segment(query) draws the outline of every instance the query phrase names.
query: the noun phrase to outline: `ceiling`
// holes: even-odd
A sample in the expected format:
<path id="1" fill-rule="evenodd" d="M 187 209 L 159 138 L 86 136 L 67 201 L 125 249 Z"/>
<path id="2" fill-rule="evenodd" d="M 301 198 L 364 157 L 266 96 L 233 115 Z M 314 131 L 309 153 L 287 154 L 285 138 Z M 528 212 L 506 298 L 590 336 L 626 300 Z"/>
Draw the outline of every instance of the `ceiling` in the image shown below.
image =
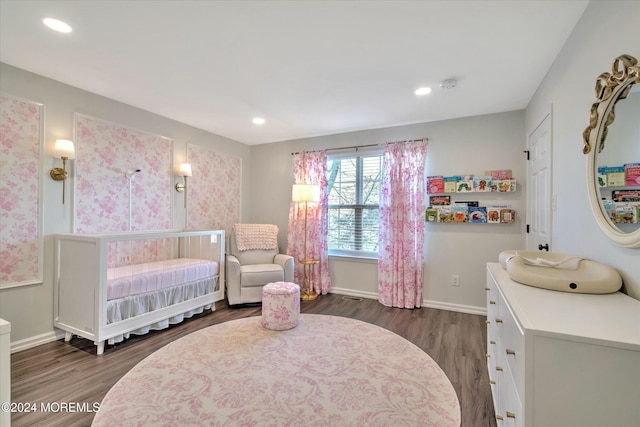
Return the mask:
<path id="1" fill-rule="evenodd" d="M 249 145 L 524 109 L 547 72 L 589 2 L 580 0 L 422 1 L 64 1 L 20 1 L 0 0 L 0 61 Z M 71 34 L 56 33 L 41 24 L 46 16 L 63 20 L 74 28 Z M 440 89 L 440 81 L 453 78 L 458 82 L 454 89 Z M 427 85 L 433 89 L 430 95 L 416 96 L 414 90 Z M 267 121 L 259 127 L 251 122 L 258 115 Z"/>

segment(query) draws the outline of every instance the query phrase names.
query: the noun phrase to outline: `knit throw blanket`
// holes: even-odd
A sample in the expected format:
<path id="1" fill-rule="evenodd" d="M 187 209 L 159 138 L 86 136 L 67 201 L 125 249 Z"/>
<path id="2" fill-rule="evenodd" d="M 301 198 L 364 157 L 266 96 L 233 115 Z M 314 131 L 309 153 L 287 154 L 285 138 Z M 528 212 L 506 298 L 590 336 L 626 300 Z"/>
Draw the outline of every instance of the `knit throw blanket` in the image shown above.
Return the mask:
<path id="1" fill-rule="evenodd" d="M 237 247 L 239 251 L 254 250 L 268 250 L 277 249 L 277 237 L 279 229 L 276 225 L 268 224 L 234 224 L 234 233 Z"/>

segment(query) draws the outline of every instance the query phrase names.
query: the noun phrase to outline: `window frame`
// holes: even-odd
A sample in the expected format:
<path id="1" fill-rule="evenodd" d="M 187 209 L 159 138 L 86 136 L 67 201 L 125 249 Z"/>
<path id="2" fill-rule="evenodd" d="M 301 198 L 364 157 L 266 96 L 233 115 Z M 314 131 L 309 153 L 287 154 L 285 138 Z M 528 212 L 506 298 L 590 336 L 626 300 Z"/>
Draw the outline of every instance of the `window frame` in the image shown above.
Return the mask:
<path id="1" fill-rule="evenodd" d="M 335 154 L 328 154 L 327 161 L 332 161 L 356 158 L 356 181 L 355 186 L 356 196 L 356 200 L 362 200 L 364 184 L 363 173 L 363 158 L 368 157 L 380 157 L 382 172 L 382 157 L 383 153 L 381 147 L 376 147 L 372 149 L 359 149 L 347 151 Z M 359 245 L 362 246 L 362 221 L 364 210 L 369 209 L 380 209 L 379 204 L 364 204 L 360 203 L 352 204 L 332 204 L 328 203 L 328 213 L 333 209 L 354 209 L 355 216 L 354 227 L 355 235 L 360 237 Z M 361 260 L 365 262 L 377 262 L 378 256 L 378 251 L 335 249 L 329 248 L 329 256 L 332 258 L 337 257 L 342 259 L 347 258 L 355 260 Z M 327 188 L 327 193 L 331 193 L 331 188 Z M 361 223 L 359 227 L 355 224 Z M 360 228 L 360 233 L 356 232 Z"/>

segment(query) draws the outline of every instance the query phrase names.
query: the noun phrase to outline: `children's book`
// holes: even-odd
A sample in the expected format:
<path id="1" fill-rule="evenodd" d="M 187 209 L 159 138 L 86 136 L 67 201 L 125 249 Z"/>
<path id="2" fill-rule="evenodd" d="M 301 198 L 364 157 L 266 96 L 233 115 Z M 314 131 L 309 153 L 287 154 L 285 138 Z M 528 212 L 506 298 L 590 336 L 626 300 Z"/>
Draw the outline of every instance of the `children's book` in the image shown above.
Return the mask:
<path id="1" fill-rule="evenodd" d="M 607 182 L 606 173 L 607 167 L 598 167 L 597 170 L 597 183 L 598 187 L 605 187 L 607 186 Z"/>
<path id="2" fill-rule="evenodd" d="M 438 216 L 438 210 L 434 208 L 427 208 L 425 212 L 425 221 L 428 222 L 437 222 Z"/>
<path id="3" fill-rule="evenodd" d="M 626 186 L 625 170 L 625 166 L 617 166 L 615 167 L 609 167 L 606 171 L 607 187 Z"/>
<path id="4" fill-rule="evenodd" d="M 494 191 L 503 192 L 512 192 L 516 191 L 516 181 L 512 179 L 507 179 L 509 180 L 504 180 L 494 181 L 496 190 Z"/>
<path id="5" fill-rule="evenodd" d="M 606 200 L 602 200 L 602 205 L 604 209 L 607 213 L 610 219 L 613 220 L 614 217 L 615 203 L 614 201 L 609 199 L 604 199 Z"/>
<path id="6" fill-rule="evenodd" d="M 448 177 L 444 177 L 444 193 L 456 193 L 457 191 L 457 183 L 463 178 L 460 176 L 446 176 Z"/>
<path id="7" fill-rule="evenodd" d="M 613 214 L 613 222 L 619 224 L 626 224 L 634 222 L 634 217 L 637 216 L 637 212 L 634 216 L 634 210 L 638 211 L 632 206 L 627 204 L 623 204 L 615 207 Z"/>
<path id="8" fill-rule="evenodd" d="M 499 207 L 493 206 L 489 206 L 486 208 L 487 214 L 487 223 L 500 223 L 500 214 L 501 208 Z"/>
<path id="9" fill-rule="evenodd" d="M 640 190 L 613 190 L 612 193 L 612 199 L 616 202 L 640 202 Z"/>
<path id="10" fill-rule="evenodd" d="M 485 171 L 485 175 L 489 176 L 494 180 L 503 180 L 512 179 L 512 170 L 488 170 L 490 171 Z"/>
<path id="11" fill-rule="evenodd" d="M 492 191 L 491 184 L 492 186 L 492 178 L 489 176 L 473 176 L 473 191 L 480 192 L 488 192 Z"/>
<path id="12" fill-rule="evenodd" d="M 479 202 L 477 201 L 456 201 L 455 204 L 458 204 L 465 205 L 468 207 L 475 207 L 479 206 Z"/>
<path id="13" fill-rule="evenodd" d="M 484 207 L 470 207 L 468 208 L 469 216 L 469 222 L 474 223 L 486 223 L 487 221 L 487 208 L 483 206 Z"/>
<path id="14" fill-rule="evenodd" d="M 502 214 L 501 214 L 503 210 L 511 210 L 511 207 L 508 203 L 503 205 L 491 205 L 486 207 L 487 211 L 487 223 L 501 223 Z"/>
<path id="15" fill-rule="evenodd" d="M 444 180 L 443 176 L 427 176 L 427 194 L 440 194 L 444 193 Z"/>
<path id="16" fill-rule="evenodd" d="M 458 204 L 453 204 L 451 207 L 452 218 L 452 222 L 468 222 L 468 208 L 466 205 Z"/>
<path id="17" fill-rule="evenodd" d="M 626 186 L 640 186 L 640 163 L 630 163 L 624 165 L 625 171 L 625 176 Z"/>
<path id="18" fill-rule="evenodd" d="M 461 180 L 457 182 L 457 192 L 460 193 L 466 192 L 470 192 L 474 191 L 473 188 L 474 182 L 472 176 L 466 176 L 461 179 Z"/>
<path id="19" fill-rule="evenodd" d="M 513 223 L 515 220 L 515 211 L 509 208 L 505 208 L 500 210 L 500 222 L 503 223 Z"/>
<path id="20" fill-rule="evenodd" d="M 450 205 L 451 203 L 451 197 L 449 196 L 430 196 L 429 201 L 430 199 L 430 205 L 433 206 L 437 206 Z"/>
<path id="21" fill-rule="evenodd" d="M 448 223 L 452 222 L 452 216 L 451 207 L 450 205 L 448 206 L 440 206 L 436 207 L 438 214 L 437 222 L 441 222 Z"/>

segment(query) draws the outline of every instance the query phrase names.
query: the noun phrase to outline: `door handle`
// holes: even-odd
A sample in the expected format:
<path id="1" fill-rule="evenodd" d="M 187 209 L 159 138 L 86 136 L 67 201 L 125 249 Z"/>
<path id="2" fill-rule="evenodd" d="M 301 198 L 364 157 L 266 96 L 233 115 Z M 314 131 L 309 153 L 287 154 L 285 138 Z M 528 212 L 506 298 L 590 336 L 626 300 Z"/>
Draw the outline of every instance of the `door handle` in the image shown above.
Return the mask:
<path id="1" fill-rule="evenodd" d="M 549 250 L 549 245 L 548 243 L 544 245 L 540 244 L 539 243 L 538 248 L 540 251 L 544 250 L 548 252 Z"/>

